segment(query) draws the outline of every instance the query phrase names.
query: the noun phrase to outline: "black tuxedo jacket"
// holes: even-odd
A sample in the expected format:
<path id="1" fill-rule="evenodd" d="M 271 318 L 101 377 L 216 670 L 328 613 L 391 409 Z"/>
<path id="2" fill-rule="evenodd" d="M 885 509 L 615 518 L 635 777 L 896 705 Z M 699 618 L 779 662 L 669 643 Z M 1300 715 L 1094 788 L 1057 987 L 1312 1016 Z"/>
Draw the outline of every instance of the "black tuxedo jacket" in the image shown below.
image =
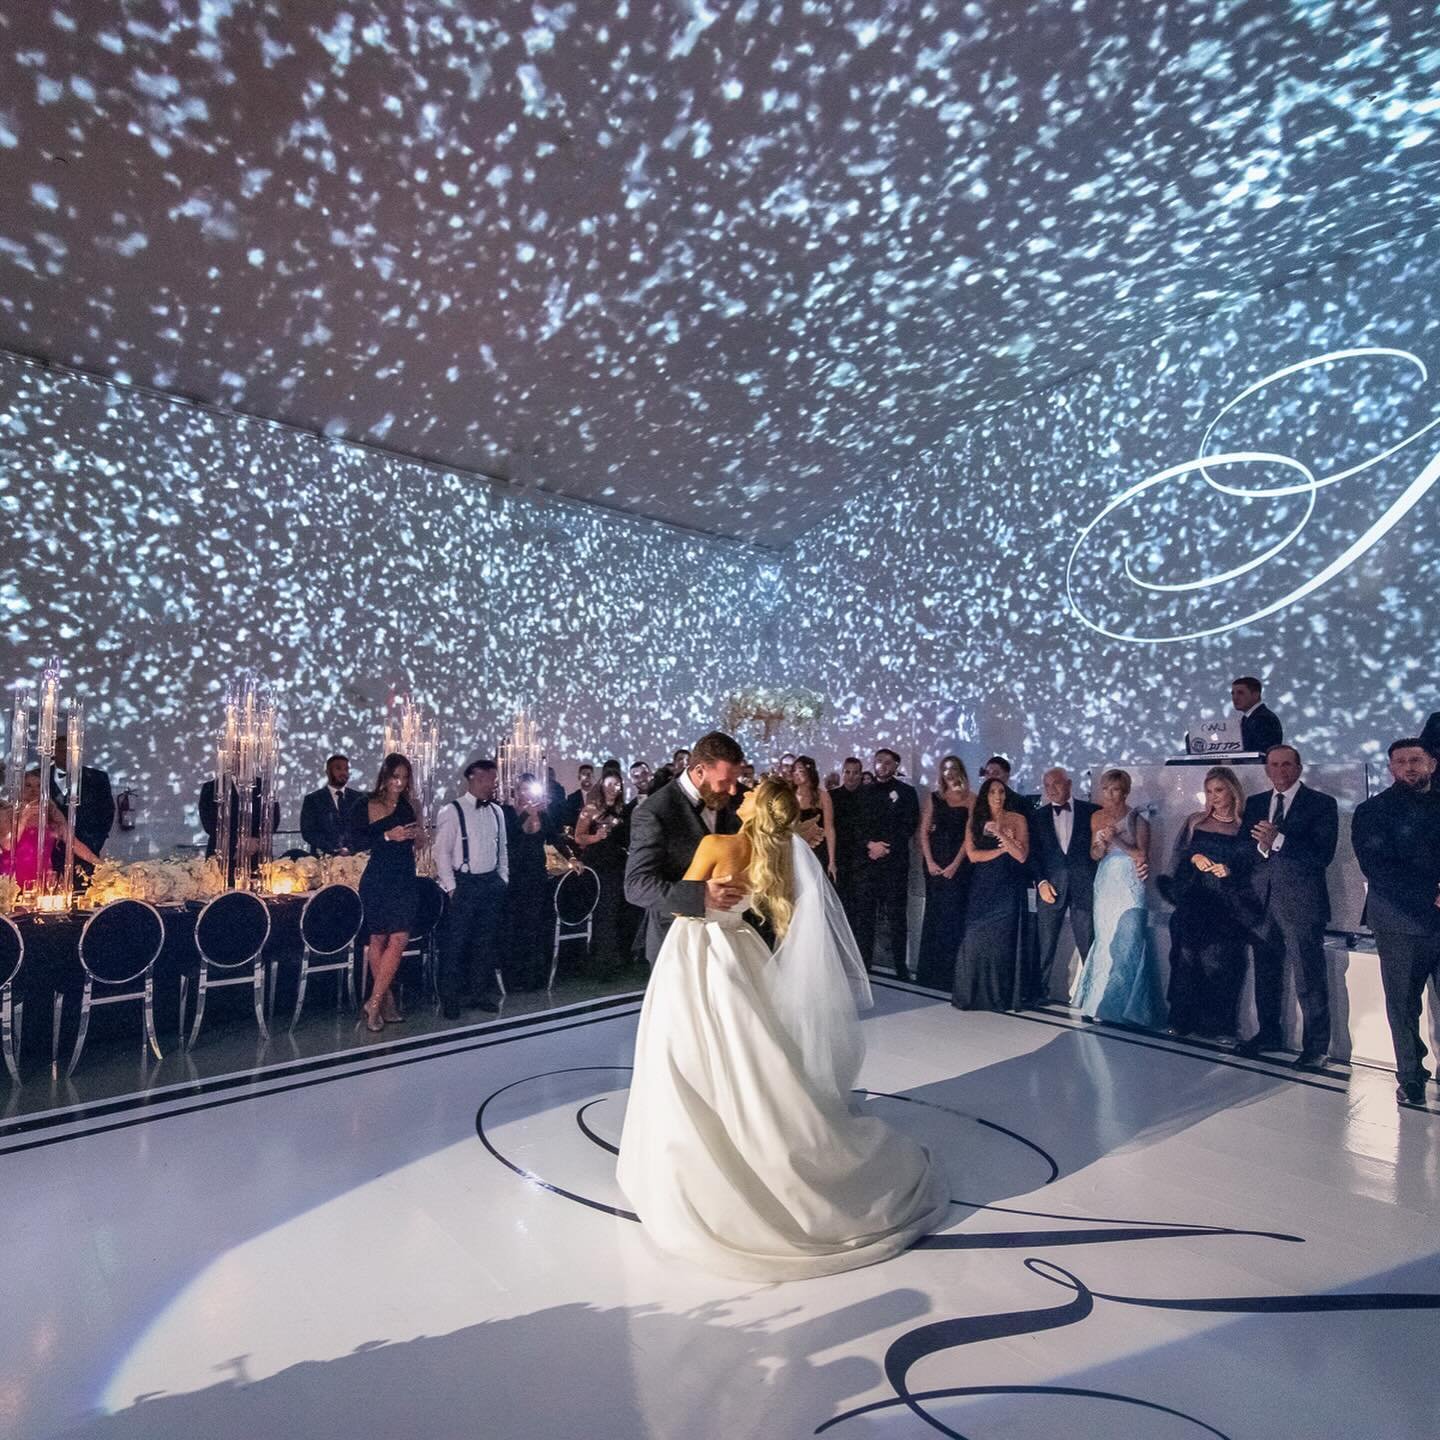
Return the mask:
<path id="1" fill-rule="evenodd" d="M 683 880 L 702 838 L 711 832 L 677 780 L 652 793 L 632 814 L 629 852 L 625 873 L 625 899 L 647 912 L 646 947 L 647 960 L 653 964 L 675 915 L 704 917 L 706 896 L 705 882 Z M 739 831 L 740 823 L 731 807 L 718 813 L 715 833 L 731 834 Z"/>
<path id="2" fill-rule="evenodd" d="M 1432 791 L 1418 793 L 1396 784 L 1358 806 L 1352 820 L 1351 838 L 1356 857 L 1368 883 L 1367 920 L 1378 933 L 1428 935 L 1440 934 L 1440 910 L 1435 903 L 1440 880 L 1440 793 Z"/>
<path id="3" fill-rule="evenodd" d="M 920 813 L 918 795 L 913 787 L 897 778 L 862 787 L 858 794 L 859 827 L 858 832 L 860 860 L 865 867 L 906 874 L 910 865 L 910 843 L 917 833 Z M 882 860 L 870 860 L 867 845 L 872 842 L 889 843 L 890 851 Z"/>
<path id="4" fill-rule="evenodd" d="M 1029 814 L 1030 846 L 1028 866 L 1034 884 L 1048 879 L 1057 892 L 1056 904 L 1062 904 L 1068 899 L 1076 908 L 1087 909 L 1093 908 L 1093 888 L 1097 863 L 1090 855 L 1091 819 L 1098 807 L 1090 802 L 1072 798 L 1072 832 L 1068 851 L 1061 849 L 1055 826 L 1055 817 L 1048 803 L 1041 800 Z"/>
<path id="5" fill-rule="evenodd" d="M 1335 798 L 1307 786 L 1302 782 L 1280 828 L 1285 838 L 1282 847 L 1257 860 L 1252 879 L 1259 900 L 1267 913 L 1278 915 L 1299 924 L 1325 924 L 1331 916 L 1325 871 L 1334 857 L 1338 836 L 1338 807 Z M 1269 818 L 1275 792 L 1269 788 L 1247 797 L 1241 830 L 1247 837 L 1255 823 Z"/>
<path id="6" fill-rule="evenodd" d="M 101 852 L 112 828 L 115 816 L 115 804 L 108 774 L 100 769 L 82 765 L 80 792 L 75 825 L 76 838 L 97 854 Z M 59 776 L 52 772 L 52 799 L 64 811 L 64 790 Z"/>
<path id="7" fill-rule="evenodd" d="M 1283 742 L 1283 728 L 1278 718 L 1262 701 L 1249 716 L 1242 717 L 1241 728 L 1241 743 L 1243 752 L 1263 752 Z"/>
<path id="8" fill-rule="evenodd" d="M 366 796 L 356 789 L 347 788 L 341 792 L 339 807 L 334 801 L 329 787 L 325 786 L 303 797 L 300 826 L 303 839 L 314 855 L 337 854 L 342 848 L 353 852 L 368 848 Z"/>

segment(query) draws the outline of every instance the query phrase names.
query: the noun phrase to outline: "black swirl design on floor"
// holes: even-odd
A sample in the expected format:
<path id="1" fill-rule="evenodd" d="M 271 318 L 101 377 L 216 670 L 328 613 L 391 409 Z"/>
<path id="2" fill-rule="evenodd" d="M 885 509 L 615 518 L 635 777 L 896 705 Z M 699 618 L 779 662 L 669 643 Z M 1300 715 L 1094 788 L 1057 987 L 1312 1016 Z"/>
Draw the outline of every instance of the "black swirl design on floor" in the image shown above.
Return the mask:
<path id="1" fill-rule="evenodd" d="M 899 1408 L 907 1409 L 935 1433 L 957 1440 L 984 1440 L 952 1428 L 927 1407 L 945 1400 L 1008 1396 L 1060 1397 L 1126 1407 L 1169 1417 L 1218 1440 L 1233 1438 L 1202 1419 L 1163 1404 L 1113 1391 L 1062 1385 L 975 1385 L 911 1391 L 907 1376 L 925 1358 L 991 1340 L 1034 1335 L 1084 1322 L 1098 1303 L 1210 1314 L 1267 1315 L 1440 1309 L 1440 1295 L 1371 1293 L 1349 1295 L 1146 1298 L 1092 1290 L 1077 1276 L 1050 1261 L 1030 1255 L 1022 1263 L 1033 1274 L 1073 1292 L 1059 1305 L 1005 1313 L 955 1317 L 916 1327 L 893 1341 L 885 1356 L 884 1371 L 895 1395 L 833 1416 L 816 1429 L 817 1436 L 855 1418 Z M 1059 1221 L 1076 1228 L 1044 1228 L 934 1235 L 922 1238 L 914 1247 L 935 1250 L 988 1250 L 1125 1243 L 1199 1237 L 1239 1237 L 1303 1244 L 1303 1236 L 1196 1223 L 1067 1214 L 956 1199 L 956 1206 L 1035 1219 Z M 554 1183 L 505 1154 L 487 1129 L 486 1114 L 503 1095 L 529 1083 L 580 1074 L 629 1075 L 631 1066 L 569 1066 L 516 1079 L 488 1095 L 476 1112 L 476 1136 L 497 1161 L 531 1184 L 590 1209 L 638 1224 L 635 1213 Z M 925 1106 L 982 1126 L 1035 1154 L 1048 1170 L 1043 1186 L 1061 1177 L 1058 1163 L 1041 1145 L 1011 1128 L 936 1102 L 887 1092 L 857 1090 L 857 1095 Z M 599 1094 L 577 1105 L 574 1122 L 586 1142 L 613 1157 L 619 1149 L 590 1124 L 589 1113 L 611 1097 Z"/>

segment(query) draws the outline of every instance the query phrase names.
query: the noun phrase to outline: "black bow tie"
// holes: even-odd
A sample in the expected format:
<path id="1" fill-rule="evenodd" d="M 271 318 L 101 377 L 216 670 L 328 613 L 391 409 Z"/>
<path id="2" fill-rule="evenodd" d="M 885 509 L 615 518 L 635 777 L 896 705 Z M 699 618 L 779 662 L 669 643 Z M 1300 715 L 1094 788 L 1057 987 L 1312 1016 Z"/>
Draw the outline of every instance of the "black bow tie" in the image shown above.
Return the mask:
<path id="1" fill-rule="evenodd" d="M 1064 812 L 1069 812 L 1071 808 L 1069 802 L 1062 804 L 1051 804 L 1052 813 L 1057 814 Z"/>

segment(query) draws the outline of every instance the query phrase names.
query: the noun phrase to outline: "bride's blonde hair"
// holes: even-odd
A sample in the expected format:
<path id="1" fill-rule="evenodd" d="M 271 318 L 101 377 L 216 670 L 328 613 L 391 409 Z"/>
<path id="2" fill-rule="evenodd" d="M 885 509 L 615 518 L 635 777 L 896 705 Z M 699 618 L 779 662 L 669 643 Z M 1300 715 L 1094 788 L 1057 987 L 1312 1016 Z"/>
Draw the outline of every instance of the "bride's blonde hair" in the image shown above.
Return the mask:
<path id="1" fill-rule="evenodd" d="M 743 823 L 742 832 L 751 843 L 748 876 L 754 909 L 770 922 L 778 939 L 785 935 L 793 915 L 794 873 L 791 838 L 800 817 L 800 807 L 793 785 L 776 777 L 765 777 L 754 790 L 754 813 Z"/>

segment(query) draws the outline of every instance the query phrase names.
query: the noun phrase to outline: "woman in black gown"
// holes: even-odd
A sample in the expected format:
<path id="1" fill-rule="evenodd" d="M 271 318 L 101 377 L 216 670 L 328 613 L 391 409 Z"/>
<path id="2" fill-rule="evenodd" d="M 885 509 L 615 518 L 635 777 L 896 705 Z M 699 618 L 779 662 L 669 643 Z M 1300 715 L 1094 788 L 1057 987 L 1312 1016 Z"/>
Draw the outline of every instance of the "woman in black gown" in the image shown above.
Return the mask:
<path id="1" fill-rule="evenodd" d="M 1022 912 L 1025 904 L 1029 834 L 1020 799 L 1001 779 L 986 780 L 974 803 L 965 841 L 965 855 L 972 869 L 961 954 L 955 972 L 952 1002 L 957 1008 L 1002 1011 L 1022 1008 L 1023 977 L 1019 954 Z"/>
<path id="2" fill-rule="evenodd" d="M 1247 937 L 1258 919 L 1250 877 L 1259 853 L 1242 826 L 1244 795 L 1234 771 L 1219 765 L 1208 771 L 1204 783 L 1206 809 L 1189 816 L 1176 841 L 1171 873 L 1160 882 L 1161 893 L 1176 907 L 1170 919 L 1170 977 L 1167 996 L 1171 1031 L 1233 1041 L 1237 1034 L 1239 1001 L 1247 966 Z"/>
<path id="3" fill-rule="evenodd" d="M 796 757 L 790 768 L 788 778 L 794 786 L 800 806 L 800 820 L 802 824 L 818 822 L 819 839 L 810 843 L 817 860 L 834 881 L 835 876 L 832 839 L 834 831 L 833 813 L 830 794 L 821 786 L 816 761 L 806 754 Z"/>
<path id="4" fill-rule="evenodd" d="M 545 854 L 548 807 L 546 789 L 533 774 L 521 774 L 512 800 L 503 807 L 506 822 L 509 880 L 505 900 L 507 951 L 504 969 L 507 985 L 516 990 L 538 990 L 546 985 L 553 948 L 554 916 L 549 904 Z"/>
<path id="5" fill-rule="evenodd" d="M 623 783 L 618 775 L 605 775 L 581 812 L 575 828 L 575 841 L 584 864 L 594 870 L 599 883 L 599 895 L 593 915 L 589 962 L 593 978 L 611 979 L 629 964 L 637 912 L 624 898 L 624 873 L 628 854 L 629 828 L 624 816 Z"/>
<path id="6" fill-rule="evenodd" d="M 405 756 L 393 752 L 384 758 L 375 787 L 368 798 L 367 829 L 369 856 L 359 887 L 368 935 L 367 962 L 373 984 L 370 998 L 363 1007 L 363 1022 L 372 1033 L 403 1019 L 390 991 L 414 922 L 420 892 L 415 867 L 414 842 L 421 832 L 411 789 L 411 767 Z"/>
<path id="7" fill-rule="evenodd" d="M 965 767 L 958 756 L 946 755 L 939 767 L 939 788 L 926 799 L 920 822 L 920 848 L 926 871 L 926 903 L 916 969 L 916 981 L 920 985 L 943 990 L 952 987 L 964 932 L 966 902 L 970 868 L 964 854 L 965 834 L 973 800 Z"/>

